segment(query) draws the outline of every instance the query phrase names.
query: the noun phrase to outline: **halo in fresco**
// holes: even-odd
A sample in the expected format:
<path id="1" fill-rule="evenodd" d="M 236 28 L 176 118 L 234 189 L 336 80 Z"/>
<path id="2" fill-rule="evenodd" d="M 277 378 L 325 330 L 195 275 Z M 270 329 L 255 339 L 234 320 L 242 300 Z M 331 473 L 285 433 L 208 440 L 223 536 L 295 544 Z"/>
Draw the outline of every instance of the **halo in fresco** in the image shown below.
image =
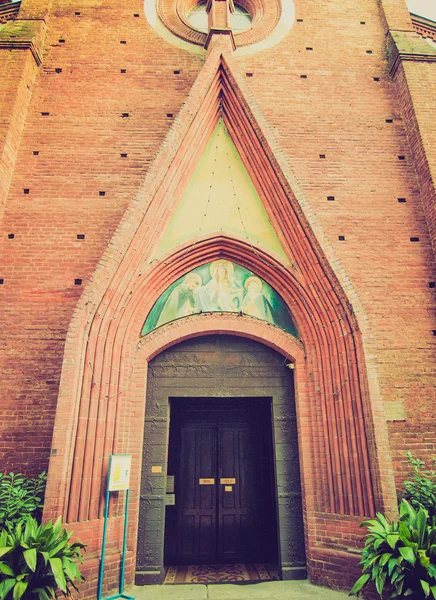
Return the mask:
<path id="1" fill-rule="evenodd" d="M 298 333 L 293 320 L 282 298 L 269 284 L 245 268 L 235 263 L 220 259 L 198 267 L 171 284 L 155 303 L 142 329 L 142 336 L 171 321 L 197 313 L 224 312 L 242 313 L 268 322 L 286 331 L 298 338 Z"/>

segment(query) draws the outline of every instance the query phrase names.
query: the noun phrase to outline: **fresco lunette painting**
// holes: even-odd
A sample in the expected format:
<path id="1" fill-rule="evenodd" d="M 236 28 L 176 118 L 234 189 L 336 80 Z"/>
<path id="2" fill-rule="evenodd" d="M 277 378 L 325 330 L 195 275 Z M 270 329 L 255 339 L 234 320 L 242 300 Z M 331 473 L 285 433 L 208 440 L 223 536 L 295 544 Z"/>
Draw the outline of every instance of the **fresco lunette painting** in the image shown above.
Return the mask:
<path id="1" fill-rule="evenodd" d="M 178 279 L 165 290 L 153 306 L 142 328 L 141 337 L 164 324 L 193 314 L 217 312 L 230 312 L 243 314 L 266 321 L 286 331 L 298 338 L 298 332 L 292 317 L 283 299 L 268 283 L 244 267 L 227 260 L 219 259 L 196 268 Z"/>

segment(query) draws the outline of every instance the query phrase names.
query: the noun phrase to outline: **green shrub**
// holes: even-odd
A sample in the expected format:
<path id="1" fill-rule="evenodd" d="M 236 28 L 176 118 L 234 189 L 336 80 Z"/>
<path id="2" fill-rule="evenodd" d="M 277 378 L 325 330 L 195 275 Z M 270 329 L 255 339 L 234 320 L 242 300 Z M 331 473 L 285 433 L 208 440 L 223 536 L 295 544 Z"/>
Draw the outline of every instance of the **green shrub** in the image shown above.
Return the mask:
<path id="1" fill-rule="evenodd" d="M 7 521 L 14 524 L 20 521 L 25 521 L 29 515 L 33 516 L 40 519 L 46 482 L 46 473 L 43 472 L 35 478 L 27 477 L 20 473 L 16 474 L 12 473 L 6 474 L 0 473 L 0 532 Z"/>
<path id="2" fill-rule="evenodd" d="M 418 509 L 422 507 L 428 511 L 430 520 L 436 516 L 436 471 L 427 469 L 424 462 L 413 457 L 409 450 L 407 454 L 408 461 L 412 469 L 409 480 L 404 481 L 405 490 L 404 497 L 414 508 Z M 436 458 L 434 462 L 436 467 Z"/>
<path id="3" fill-rule="evenodd" d="M 415 510 L 404 498 L 400 505 L 400 517 L 398 521 L 387 521 L 383 514 L 377 513 L 377 519 L 365 521 L 360 526 L 366 526 L 368 530 L 360 564 L 362 565 L 363 574 L 356 582 L 348 595 L 357 595 L 372 579 L 380 596 L 385 588 L 391 593 L 390 598 L 399 598 L 408 597 L 418 600 L 429 598 L 436 599 L 436 522 L 431 523 L 428 518 L 428 512 L 422 508 Z"/>
<path id="4" fill-rule="evenodd" d="M 53 525 L 51 521 L 43 525 L 39 525 L 34 518 L 28 517 L 25 524 L 21 522 L 13 525 L 9 522 L 0 534 L 0 600 L 47 600 L 57 597 L 57 589 L 61 590 L 64 596 L 71 596 L 71 586 L 77 590 L 74 582 L 83 580 L 76 562 L 82 562 L 81 550 L 86 547 L 80 543 L 70 543 L 71 534 L 62 527 L 62 521 L 60 517 Z"/>

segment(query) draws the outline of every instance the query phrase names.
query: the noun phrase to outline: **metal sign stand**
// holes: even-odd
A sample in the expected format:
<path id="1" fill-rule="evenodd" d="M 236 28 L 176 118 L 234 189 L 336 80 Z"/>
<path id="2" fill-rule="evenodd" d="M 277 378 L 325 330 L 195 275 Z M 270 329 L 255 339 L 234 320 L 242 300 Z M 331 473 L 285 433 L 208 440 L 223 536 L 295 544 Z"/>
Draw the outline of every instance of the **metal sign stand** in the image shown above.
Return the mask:
<path id="1" fill-rule="evenodd" d="M 99 583 L 98 587 L 97 600 L 102 600 L 102 594 L 104 570 L 107 530 L 109 510 L 110 492 L 126 490 L 124 523 L 123 544 L 119 588 L 119 593 L 106 598 L 106 600 L 114 600 L 118 598 L 123 598 L 127 600 L 134 600 L 134 597 L 124 593 L 125 560 L 127 548 L 127 540 L 128 518 L 129 490 L 130 469 L 131 455 L 111 455 L 109 461 L 108 478 L 108 482 L 105 501 L 104 522 L 102 546 L 101 559 L 99 573 Z"/>

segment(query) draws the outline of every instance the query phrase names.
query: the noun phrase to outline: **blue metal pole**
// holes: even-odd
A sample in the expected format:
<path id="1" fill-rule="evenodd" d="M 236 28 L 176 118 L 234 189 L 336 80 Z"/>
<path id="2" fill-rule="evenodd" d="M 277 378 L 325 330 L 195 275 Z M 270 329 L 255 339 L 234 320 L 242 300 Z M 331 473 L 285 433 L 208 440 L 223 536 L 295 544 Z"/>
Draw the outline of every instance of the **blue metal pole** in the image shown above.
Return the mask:
<path id="1" fill-rule="evenodd" d="M 127 549 L 127 542 L 128 520 L 128 511 L 129 493 L 129 489 L 126 490 L 125 509 L 124 526 L 123 541 L 123 545 L 121 563 L 121 568 L 119 586 L 119 593 L 115 595 L 106 598 L 106 600 L 116 600 L 119 598 L 123 598 L 127 600 L 135 600 L 133 596 L 128 595 L 123 593 L 124 587 L 125 565 L 125 561 Z M 100 595 L 97 600 L 101 600 Z"/>
<path id="2" fill-rule="evenodd" d="M 123 545 L 121 566 L 120 581 L 120 585 L 119 590 L 120 594 L 123 594 L 124 585 L 125 563 L 126 554 L 127 548 L 127 541 L 128 519 L 128 513 L 129 493 L 129 489 L 126 490 L 125 509 L 124 529 L 123 540 Z"/>
<path id="3" fill-rule="evenodd" d="M 106 496 L 106 501 L 104 515 L 104 524 L 102 545 L 102 549 L 100 565 L 99 572 L 99 582 L 98 589 L 97 600 L 101 600 L 102 596 L 103 580 L 104 569 L 105 551 L 107 531 L 107 526 L 109 507 L 110 492 L 107 489 Z"/>

